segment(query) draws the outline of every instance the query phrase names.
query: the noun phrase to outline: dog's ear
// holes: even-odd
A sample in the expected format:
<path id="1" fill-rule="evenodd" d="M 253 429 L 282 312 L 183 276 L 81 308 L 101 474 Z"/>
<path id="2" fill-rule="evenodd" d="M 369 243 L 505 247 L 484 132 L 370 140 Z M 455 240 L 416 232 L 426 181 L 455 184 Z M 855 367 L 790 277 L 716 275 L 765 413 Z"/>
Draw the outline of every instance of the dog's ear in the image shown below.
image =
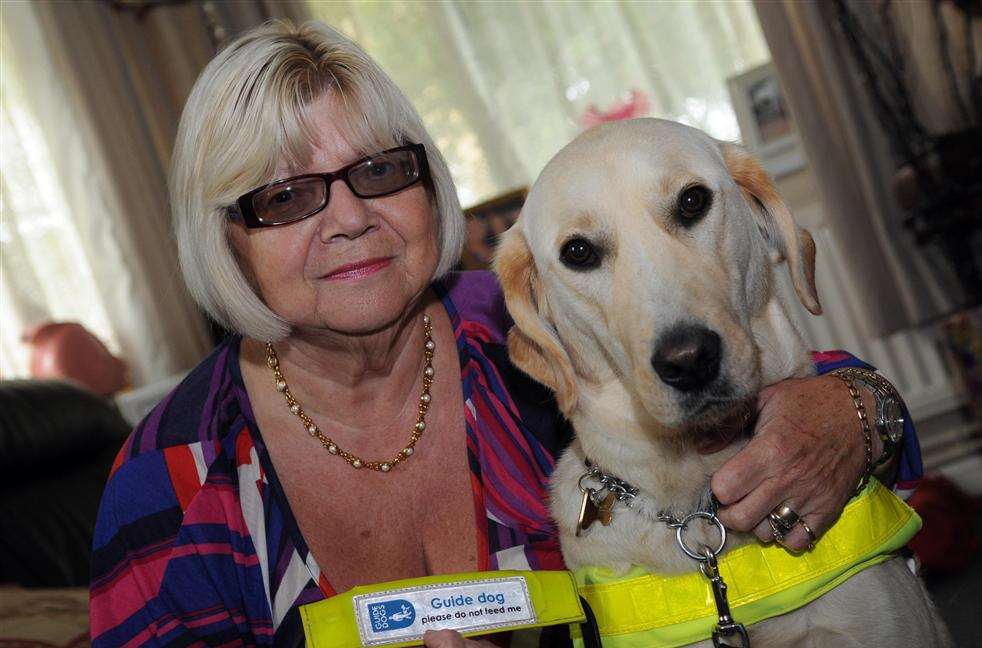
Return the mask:
<path id="1" fill-rule="evenodd" d="M 767 173 L 755 158 L 740 147 L 729 143 L 721 143 L 720 147 L 727 167 L 733 179 L 742 190 L 761 229 L 773 247 L 786 259 L 795 290 L 801 303 L 813 314 L 818 315 L 822 312 L 815 283 L 815 245 L 811 235 L 806 229 L 797 227 L 788 208 L 775 189 Z"/>
<path id="2" fill-rule="evenodd" d="M 517 367 L 539 382 L 553 390 L 560 410 L 568 416 L 576 405 L 576 384 L 572 362 L 553 329 L 543 317 L 539 307 L 538 299 L 542 292 L 538 289 L 539 281 L 531 251 L 524 236 L 516 227 L 512 227 L 502 237 L 495 254 L 494 267 L 503 290 L 507 307 L 515 323 L 508 335 L 508 348 L 511 359 Z"/>

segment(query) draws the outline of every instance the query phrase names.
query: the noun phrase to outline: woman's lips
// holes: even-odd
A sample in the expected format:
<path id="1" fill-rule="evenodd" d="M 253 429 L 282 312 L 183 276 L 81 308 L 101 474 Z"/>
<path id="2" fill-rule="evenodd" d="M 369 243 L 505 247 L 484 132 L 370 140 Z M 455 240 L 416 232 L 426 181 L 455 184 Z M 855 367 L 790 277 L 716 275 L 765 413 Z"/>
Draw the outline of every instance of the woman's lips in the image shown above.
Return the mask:
<path id="1" fill-rule="evenodd" d="M 391 257 L 375 258 L 341 266 L 322 277 L 327 280 L 341 280 L 361 278 L 373 274 L 389 265 L 391 261 Z"/>

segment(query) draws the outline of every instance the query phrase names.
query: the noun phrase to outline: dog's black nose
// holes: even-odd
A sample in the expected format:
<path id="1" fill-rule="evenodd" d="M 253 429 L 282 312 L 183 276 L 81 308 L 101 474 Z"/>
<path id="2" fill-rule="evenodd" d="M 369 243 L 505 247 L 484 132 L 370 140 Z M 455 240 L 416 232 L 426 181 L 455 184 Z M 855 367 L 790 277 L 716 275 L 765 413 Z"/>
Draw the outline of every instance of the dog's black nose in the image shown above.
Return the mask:
<path id="1" fill-rule="evenodd" d="M 705 327 L 697 326 L 681 326 L 671 330 L 662 337 L 652 357 L 651 362 L 657 374 L 663 382 L 680 391 L 686 392 L 700 389 L 710 384 L 718 376 L 721 357 L 721 341 L 719 335 Z"/>

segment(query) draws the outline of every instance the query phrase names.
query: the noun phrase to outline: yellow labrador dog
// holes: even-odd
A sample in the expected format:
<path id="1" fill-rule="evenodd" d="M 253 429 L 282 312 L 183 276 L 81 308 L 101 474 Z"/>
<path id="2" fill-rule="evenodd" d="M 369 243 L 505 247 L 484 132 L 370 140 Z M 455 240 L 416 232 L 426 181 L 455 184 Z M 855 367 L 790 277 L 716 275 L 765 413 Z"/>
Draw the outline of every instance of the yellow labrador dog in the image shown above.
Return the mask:
<path id="1" fill-rule="evenodd" d="M 697 565 L 679 550 L 674 530 L 658 521 L 659 512 L 699 510 L 706 505 L 708 478 L 743 445 L 719 436 L 719 430 L 740 430 L 748 407 L 762 387 L 787 378 L 813 374 L 812 358 L 774 291 L 775 260 L 785 259 L 799 299 L 811 313 L 821 313 L 814 280 L 815 247 L 808 232 L 798 228 L 761 167 L 742 150 L 684 125 L 654 118 L 605 124 L 586 132 L 554 156 L 532 188 L 519 220 L 504 236 L 494 261 L 515 326 L 507 342 L 514 364 L 554 391 L 560 408 L 574 426 L 576 438 L 558 462 L 552 481 L 551 510 L 560 530 L 563 555 L 568 567 L 603 566 L 622 572 L 635 564 L 660 573 L 692 571 Z M 754 646 L 944 646 L 944 631 L 919 580 L 898 557 L 861 572 L 831 592 L 792 613 L 760 622 L 749 630 Z M 584 501 L 578 485 L 588 459 L 638 489 L 631 512 L 617 511 L 615 523 L 576 533 Z M 756 540 L 751 534 L 731 534 L 727 550 Z M 693 539 L 714 545 L 716 534 L 708 527 Z"/>

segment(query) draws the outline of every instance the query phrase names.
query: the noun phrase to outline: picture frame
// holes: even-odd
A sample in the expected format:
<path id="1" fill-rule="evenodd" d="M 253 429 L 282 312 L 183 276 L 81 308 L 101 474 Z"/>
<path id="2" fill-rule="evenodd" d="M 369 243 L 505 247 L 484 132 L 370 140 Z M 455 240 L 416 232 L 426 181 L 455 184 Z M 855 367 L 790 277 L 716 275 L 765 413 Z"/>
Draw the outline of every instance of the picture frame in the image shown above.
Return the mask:
<path id="1" fill-rule="evenodd" d="M 727 79 L 727 84 L 733 107 L 741 133 L 743 145 L 760 159 L 762 165 L 772 177 L 777 178 L 791 174 L 805 167 L 806 161 L 792 116 L 782 93 L 774 64 L 769 62 Z"/>
<path id="2" fill-rule="evenodd" d="M 463 270 L 489 269 L 498 239 L 517 219 L 528 193 L 528 187 L 520 187 L 506 192 L 464 210 L 467 227 L 465 245 L 460 265 Z"/>

